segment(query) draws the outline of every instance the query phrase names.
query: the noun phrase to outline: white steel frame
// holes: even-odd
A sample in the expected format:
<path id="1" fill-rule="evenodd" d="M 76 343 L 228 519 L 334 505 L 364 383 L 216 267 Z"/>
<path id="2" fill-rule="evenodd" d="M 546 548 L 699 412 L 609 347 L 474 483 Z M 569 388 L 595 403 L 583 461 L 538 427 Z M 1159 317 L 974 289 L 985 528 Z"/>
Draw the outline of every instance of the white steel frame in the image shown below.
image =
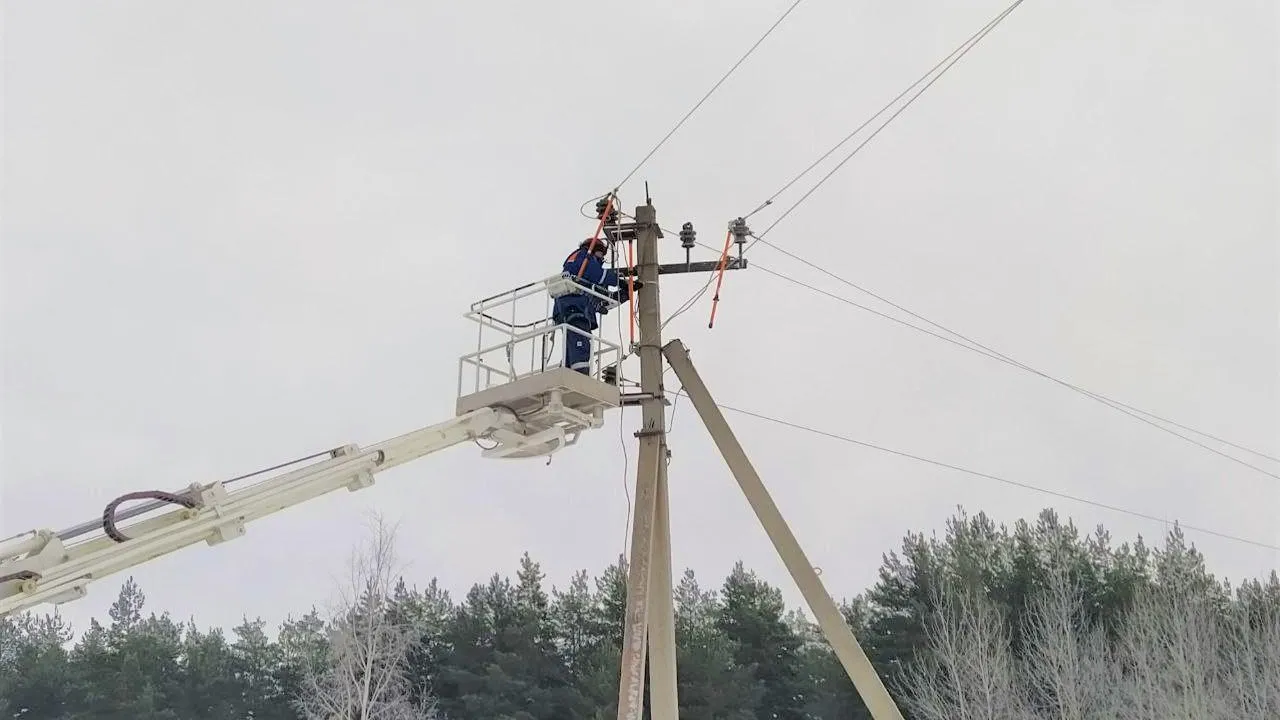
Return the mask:
<path id="1" fill-rule="evenodd" d="M 461 357 L 459 362 L 458 395 L 474 393 L 563 366 L 563 350 L 570 333 L 585 337 L 591 342 L 590 369 L 587 376 L 602 382 L 605 368 L 619 363 L 624 356 L 621 345 L 604 338 L 600 333 L 588 333 L 567 324 L 554 324 L 551 319 L 551 301 L 567 292 L 579 292 L 594 299 L 609 311 L 620 307 L 620 303 L 611 297 L 576 283 L 569 275 L 562 273 L 502 293 L 473 304 L 464 317 L 477 324 L 476 350 Z M 531 300 L 540 300 L 542 308 L 526 321 Z M 500 365 L 489 360 L 489 356 L 502 350 L 505 363 Z M 486 344 L 486 335 L 497 336 L 497 341 Z M 522 345 L 528 347 L 528 363 L 524 364 L 525 359 Z"/>

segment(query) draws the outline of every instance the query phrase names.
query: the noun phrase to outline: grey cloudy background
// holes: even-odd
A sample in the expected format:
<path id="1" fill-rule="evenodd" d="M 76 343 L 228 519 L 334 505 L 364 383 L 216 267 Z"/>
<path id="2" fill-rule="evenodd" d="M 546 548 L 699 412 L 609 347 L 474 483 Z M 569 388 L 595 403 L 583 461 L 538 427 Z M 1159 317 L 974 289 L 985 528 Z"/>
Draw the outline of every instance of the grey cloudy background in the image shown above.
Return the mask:
<path id="1" fill-rule="evenodd" d="M 92 519 L 121 492 L 219 479 L 346 442 L 371 443 L 452 416 L 458 358 L 475 340 L 461 314 L 472 300 L 550 273 L 592 226 L 578 206 L 613 185 L 790 3 L 771 2 L 17 2 L 4 4 L 3 489 L 0 535 Z M 1277 326 L 1277 15 L 1270 1 L 1027 2 L 775 231 L 769 240 L 1036 367 L 1138 406 L 1274 454 L 1280 451 L 1280 333 Z M 706 330 L 709 297 L 667 329 L 687 342 L 719 401 L 991 473 L 1271 543 L 1280 543 L 1280 481 L 1219 458 L 1047 382 L 752 270 L 727 277 L 717 328 Z M 135 570 L 154 607 L 219 625 L 258 615 L 274 622 L 324 601 L 371 508 L 402 522 L 402 550 L 418 583 L 435 576 L 457 593 L 530 552 L 561 586 L 578 567 L 598 571 L 621 553 L 627 508 L 618 417 L 553 462 L 493 463 L 466 446 L 384 474 L 370 491 L 335 494 L 251 526 L 247 537 L 219 548 L 197 546 Z M 707 244 L 719 243 L 725 220 L 751 209 L 1000 10 L 1004 1 L 809 2 L 805 2 L 621 193 L 630 210 L 648 179 L 663 224 L 694 220 Z M 958 504 L 1010 523 L 1052 504 L 1086 528 L 1104 522 L 1118 539 L 1161 535 L 1166 526 L 1060 500 L 734 415 L 730 418 L 834 595 L 859 593 L 906 531 L 938 529 Z M 716 584 L 739 557 L 797 597 L 688 404 L 676 411 L 671 472 L 675 561 Z M 1238 579 L 1280 567 L 1280 553 L 1192 534 L 1215 570 Z M 762 245 L 754 261 L 858 302 L 856 292 Z M 104 612 L 124 577 L 110 578 L 63 612 L 78 624 Z M 672 278 L 664 289 L 668 312 L 695 290 L 698 279 Z"/>

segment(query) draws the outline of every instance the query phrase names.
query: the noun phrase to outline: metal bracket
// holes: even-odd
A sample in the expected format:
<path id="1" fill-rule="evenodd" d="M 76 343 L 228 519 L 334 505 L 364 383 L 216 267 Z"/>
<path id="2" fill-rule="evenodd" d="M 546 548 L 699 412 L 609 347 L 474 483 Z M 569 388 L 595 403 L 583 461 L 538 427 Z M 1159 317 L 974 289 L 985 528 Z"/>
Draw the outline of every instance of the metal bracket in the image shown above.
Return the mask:
<path id="1" fill-rule="evenodd" d="M 691 273 L 718 272 L 720 268 L 720 260 L 713 261 L 702 261 L 687 263 L 677 263 L 659 264 L 658 269 L 658 275 Z M 725 271 L 744 269 L 748 268 L 748 261 L 744 258 L 729 257 L 725 263 Z M 637 273 L 629 268 L 617 268 L 618 277 L 629 277 Z"/>
<path id="2" fill-rule="evenodd" d="M 656 226 L 656 223 L 645 223 L 637 221 L 622 223 L 605 225 L 603 229 L 603 233 L 606 237 L 615 242 L 620 241 L 637 240 L 640 233 L 649 227 Z M 656 237 L 663 238 L 664 236 L 660 227 L 656 227 Z"/>
<path id="3" fill-rule="evenodd" d="M 655 398 L 660 399 L 664 406 L 670 407 L 672 403 L 664 396 L 656 396 L 651 393 L 642 393 L 625 393 L 620 396 L 621 406 L 635 406 L 642 405 L 646 400 L 650 400 Z"/>

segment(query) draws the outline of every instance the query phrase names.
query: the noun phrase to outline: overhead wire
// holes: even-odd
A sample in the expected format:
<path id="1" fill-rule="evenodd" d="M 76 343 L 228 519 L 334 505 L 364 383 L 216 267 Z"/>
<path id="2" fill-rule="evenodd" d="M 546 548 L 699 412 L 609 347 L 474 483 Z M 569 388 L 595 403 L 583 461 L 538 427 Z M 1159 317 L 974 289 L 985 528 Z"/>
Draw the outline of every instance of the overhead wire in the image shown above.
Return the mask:
<path id="1" fill-rule="evenodd" d="M 791 213 L 913 102 L 1010 14 L 1024 0 L 1016 0 L 981 28 L 878 111 L 762 203 L 743 218 L 750 217 L 763 209 L 882 114 L 932 75 L 925 85 L 850 153 L 830 172 L 762 232 L 758 235 L 752 234 L 753 240 L 743 251 L 743 255 Z M 706 293 L 715 280 L 714 276 L 683 303 L 678 310 L 663 322 L 663 327 L 694 306 Z M 604 196 L 596 196 L 591 202 Z"/>
<path id="2" fill-rule="evenodd" d="M 765 208 L 921 83 L 926 83 L 821 179 L 759 234 L 752 234 L 753 241 L 747 250 L 759 242 L 817 269 L 965 342 L 960 342 L 756 264 L 755 268 L 797 285 L 924 333 L 1048 379 L 1221 456 L 1273 477 L 1280 476 L 1180 434 L 1136 414 L 1140 414 L 1264 458 L 1280 462 L 1279 458 L 1146 411 L 1069 383 L 1007 356 L 889 300 L 765 240 L 764 236 L 791 214 L 855 155 L 1021 4 L 1022 0 L 1015 1 L 910 86 L 796 176 L 745 217 L 750 217 Z M 859 440 L 742 409 L 721 405 L 723 409 L 803 431 L 1063 499 L 1155 522 L 1168 523 L 1163 517 L 1045 488 Z M 625 184 L 670 138 L 737 68 L 800 3 L 796 0 L 774 24 L 615 187 Z M 1278 546 L 1209 529 L 1180 523 L 1187 530 L 1272 550 L 1280 550 Z M 714 275 L 662 324 L 663 328 L 694 305 L 709 289 L 714 280 Z M 676 391 L 672 409 L 672 426 L 678 400 L 684 393 Z M 697 244 L 714 252 L 714 248 Z"/>
<path id="3" fill-rule="evenodd" d="M 972 35 L 940 60 L 925 73 L 857 127 L 774 193 L 743 218 L 749 218 L 764 209 L 801 179 L 869 125 L 873 120 L 881 115 L 905 96 L 913 88 L 922 83 L 958 52 L 977 38 L 985 30 L 993 26 L 994 19 Z"/>
<path id="4" fill-rule="evenodd" d="M 624 527 L 622 549 L 622 556 L 626 555 L 629 544 L 630 520 L 633 510 L 629 482 L 630 477 L 629 452 L 627 447 L 624 418 L 625 414 L 625 406 L 620 406 L 619 411 L 619 438 L 622 449 L 623 459 L 622 485 L 627 509 L 624 519 Z M 618 381 L 621 382 L 621 374 Z"/>
<path id="5" fill-rule="evenodd" d="M 1263 452 L 1213 435 L 1193 428 L 1187 425 L 1163 418 L 1159 415 L 1119 401 L 1069 382 L 1065 380 L 1014 359 L 970 338 L 928 318 L 871 292 L 831 272 L 805 260 L 806 264 L 812 265 L 835 278 L 872 296 L 899 310 L 935 327 L 960 339 L 960 341 L 929 330 L 910 323 L 891 315 L 837 295 L 820 289 L 809 284 L 770 269 L 758 264 L 753 265 L 755 269 L 783 280 L 838 301 L 900 324 L 938 339 L 977 353 L 1015 368 L 1048 380 L 1108 407 L 1132 418 L 1177 438 L 1225 459 L 1272 478 L 1280 480 L 1280 475 L 1248 461 L 1200 441 L 1159 423 L 1155 420 L 1165 421 L 1165 422 L 1223 443 L 1271 460 L 1276 458 Z M 776 246 L 770 245 L 775 250 L 779 250 L 796 259 L 796 255 L 783 251 Z"/>
<path id="6" fill-rule="evenodd" d="M 714 275 L 711 275 L 701 288 L 694 292 L 679 308 L 664 319 L 661 325 L 661 329 L 665 330 L 668 325 L 678 317 L 693 308 L 698 301 L 705 295 L 715 281 Z"/>
<path id="7" fill-rule="evenodd" d="M 842 435 L 757 412 L 720 403 L 715 403 L 720 409 L 838 441 L 909 459 L 1030 491 L 1150 521 L 1167 524 L 1168 518 L 1153 514 L 1087 498 L 976 470 L 970 468 Z M 1177 522 L 1180 528 L 1231 541 L 1280 552 L 1280 546 L 1200 526 Z M 687 396 L 682 389 L 674 392 L 678 396 Z"/>
<path id="8" fill-rule="evenodd" d="M 750 217 L 766 207 L 915 88 L 923 82 L 923 86 L 811 188 L 760 233 L 752 234 L 753 240 L 744 251 L 744 255 L 758 243 L 763 243 L 782 253 L 816 269 L 895 308 L 961 339 L 973 346 L 968 348 L 1020 369 L 1045 378 L 1192 444 L 1256 471 L 1278 479 L 1279 475 L 1181 434 L 1160 423 L 1187 431 L 1268 460 L 1280 463 L 1280 457 L 1267 453 L 1172 420 L 1075 385 L 1029 366 L 935 322 L 764 239 L 765 235 L 776 227 L 854 156 L 1021 4 L 1023 0 L 1016 0 L 1008 6 L 884 106 L 744 217 Z M 710 280 L 665 321 L 664 325 L 692 307 L 708 291 Z M 848 303 L 892 320 L 902 321 L 853 302 Z M 942 339 L 948 339 L 908 323 L 902 324 Z M 757 265 L 759 269 L 793 282 L 797 281 Z"/>
<path id="9" fill-rule="evenodd" d="M 1015 0 L 1011 4 L 939 63 L 942 67 L 914 94 L 813 186 L 759 234 L 753 242 L 746 247 L 748 251 L 803 203 L 897 117 L 909 107 L 940 78 L 1003 21 L 1024 0 Z M 874 119 L 880 115 L 911 89 L 922 81 L 918 80 L 905 91 L 861 125 L 852 133 L 840 142 L 775 194 L 775 198 L 850 139 Z M 754 210 L 753 214 L 772 202 L 771 198 Z M 924 76 L 934 72 L 938 65 Z"/>
<path id="10" fill-rule="evenodd" d="M 756 264 L 751 267 L 796 285 L 958 346 L 1055 383 L 1207 451 L 1265 475 L 1280 480 L 1280 474 L 1271 471 L 1162 425 L 1157 420 L 1271 460 L 1277 460 L 1272 455 L 1165 418 L 1149 411 L 1143 410 L 1074 384 L 1012 358 L 867 289 L 789 251 L 763 240 L 770 247 L 808 265 L 905 313 L 959 339 L 953 339 L 843 297 L 829 292 Z"/>
<path id="11" fill-rule="evenodd" d="M 1262 457 L 1280 462 L 1275 456 L 1223 438 L 1122 402 L 1074 384 L 1021 362 L 911 310 L 828 270 L 794 253 L 767 241 L 760 241 L 769 247 L 828 275 L 954 337 L 941 334 L 837 294 L 822 289 L 754 262 L 750 267 L 810 291 L 935 338 L 1051 381 L 1202 449 L 1262 474 L 1280 480 L 1280 475 L 1159 424 L 1162 422 Z M 662 329 L 691 308 L 704 296 L 716 279 L 714 274 L 673 313 L 663 321 Z M 697 246 L 720 255 L 721 250 L 697 241 Z M 672 231 L 662 229 L 665 234 Z"/>
<path id="12" fill-rule="evenodd" d="M 718 89 L 754 52 L 794 10 L 802 0 L 795 0 L 787 9 L 765 32 L 724 74 L 702 97 L 639 162 L 614 188 L 618 189 L 634 176 L 648 161 Z"/>

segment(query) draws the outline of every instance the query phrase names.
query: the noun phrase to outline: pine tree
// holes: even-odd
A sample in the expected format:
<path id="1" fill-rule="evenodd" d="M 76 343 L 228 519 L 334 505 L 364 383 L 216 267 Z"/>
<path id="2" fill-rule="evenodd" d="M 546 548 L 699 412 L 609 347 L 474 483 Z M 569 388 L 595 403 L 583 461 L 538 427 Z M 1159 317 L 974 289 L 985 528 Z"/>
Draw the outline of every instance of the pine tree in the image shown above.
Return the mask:
<path id="1" fill-rule="evenodd" d="M 800 720 L 803 716 L 799 650 L 801 641 L 784 620 L 785 606 L 780 591 L 746 570 L 739 560 L 723 585 L 716 627 L 733 646 L 734 659 L 737 665 L 751 670 L 764 689 L 757 717 L 783 720 Z"/>
<path id="2" fill-rule="evenodd" d="M 46 616 L 22 614 L 0 626 L 0 692 L 7 717 L 36 718 L 43 717 L 58 718 L 69 712 L 72 706 L 67 674 L 68 655 L 63 646 L 72 638 L 71 629 L 57 613 Z"/>
<path id="3" fill-rule="evenodd" d="M 735 659 L 735 644 L 716 626 L 722 610 L 714 591 L 702 591 L 692 570 L 686 570 L 675 588 L 674 596 L 677 651 L 678 691 L 681 717 L 690 720 L 745 720 L 758 717 L 758 710 L 765 691 L 764 684 L 755 678 L 751 668 L 742 667 Z"/>

